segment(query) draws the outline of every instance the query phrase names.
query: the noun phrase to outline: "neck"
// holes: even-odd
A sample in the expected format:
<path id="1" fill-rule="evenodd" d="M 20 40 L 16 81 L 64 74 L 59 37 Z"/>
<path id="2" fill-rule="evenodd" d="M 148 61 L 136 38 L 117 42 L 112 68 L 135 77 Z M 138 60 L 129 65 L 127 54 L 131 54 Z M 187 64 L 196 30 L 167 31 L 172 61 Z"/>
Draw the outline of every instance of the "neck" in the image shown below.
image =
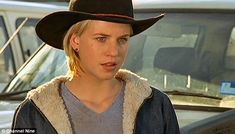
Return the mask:
<path id="1" fill-rule="evenodd" d="M 80 77 L 73 77 L 71 81 L 67 81 L 65 84 L 72 93 L 76 96 L 82 100 L 87 100 L 99 102 L 108 97 L 117 94 L 121 87 L 120 81 L 118 79 L 114 78 L 107 80 L 101 80 L 89 78 L 89 77 L 82 76 Z"/>

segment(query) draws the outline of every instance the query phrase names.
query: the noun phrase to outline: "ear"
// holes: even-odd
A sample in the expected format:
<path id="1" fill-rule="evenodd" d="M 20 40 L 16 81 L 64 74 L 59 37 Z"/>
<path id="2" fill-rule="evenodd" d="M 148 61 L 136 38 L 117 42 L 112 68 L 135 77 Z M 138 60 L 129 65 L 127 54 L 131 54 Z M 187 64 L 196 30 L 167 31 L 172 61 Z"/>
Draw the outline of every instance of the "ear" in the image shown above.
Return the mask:
<path id="1" fill-rule="evenodd" d="M 79 49 L 79 36 L 77 36 L 77 35 L 73 33 L 70 39 L 70 44 L 75 51 L 78 51 Z"/>

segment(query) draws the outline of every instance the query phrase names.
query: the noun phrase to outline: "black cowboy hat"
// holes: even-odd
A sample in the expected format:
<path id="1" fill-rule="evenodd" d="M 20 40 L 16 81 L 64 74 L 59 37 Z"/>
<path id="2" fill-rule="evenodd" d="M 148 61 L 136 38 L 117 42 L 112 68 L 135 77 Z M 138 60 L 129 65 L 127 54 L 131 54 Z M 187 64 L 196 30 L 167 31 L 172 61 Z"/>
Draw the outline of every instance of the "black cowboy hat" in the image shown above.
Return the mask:
<path id="1" fill-rule="evenodd" d="M 140 33 L 148 28 L 164 16 L 165 15 L 159 15 L 159 16 L 143 20 L 134 20 L 132 0 L 70 0 L 69 11 L 63 11 L 55 12 L 46 16 L 40 20 L 36 27 L 36 32 L 39 37 L 46 43 L 54 47 L 59 49 L 63 49 L 63 38 L 67 31 L 71 26 L 79 21 L 86 20 L 101 20 L 105 21 L 121 23 L 130 24 L 133 30 L 133 36 Z"/>

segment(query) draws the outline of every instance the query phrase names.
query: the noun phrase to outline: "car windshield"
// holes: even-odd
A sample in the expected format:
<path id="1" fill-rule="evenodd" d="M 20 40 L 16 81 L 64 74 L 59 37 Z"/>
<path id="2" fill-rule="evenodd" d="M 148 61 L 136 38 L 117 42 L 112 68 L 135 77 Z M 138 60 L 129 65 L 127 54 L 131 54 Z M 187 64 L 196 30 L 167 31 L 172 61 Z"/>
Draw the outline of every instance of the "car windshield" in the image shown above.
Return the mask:
<path id="1" fill-rule="evenodd" d="M 235 14 L 197 13 L 167 13 L 165 17 L 156 24 L 141 34 L 133 37 L 132 38 L 129 43 L 129 51 L 125 63 L 122 68 L 128 69 L 143 77 L 147 78 L 151 85 L 169 94 L 171 100 L 173 104 L 184 105 L 194 105 L 218 107 L 228 107 L 235 108 L 235 99 L 233 95 L 235 88 L 234 84 L 235 78 L 235 23 Z M 48 81 L 56 76 L 66 74 L 67 68 L 66 58 L 64 52 L 45 45 L 24 67 L 9 84 L 3 93 L 9 93 L 27 90 L 38 87 L 40 85 Z M 146 18 L 157 14 L 144 13 L 140 13 L 135 16 L 138 18 Z M 25 96 L 25 94 L 20 95 Z"/>
<path id="2" fill-rule="evenodd" d="M 20 98 L 25 97 L 25 96 L 27 92 L 23 92 L 25 91 L 33 89 L 46 82 L 49 81 L 56 76 L 66 74 L 67 69 L 66 64 L 66 60 L 64 52 L 61 50 L 56 49 L 49 46 L 45 45 L 37 52 L 35 56 L 34 55 L 31 61 L 31 58 L 27 65 L 23 67 L 23 68 L 15 77 L 10 83 L 4 90 L 2 94 L 2 96 L 9 96 L 10 92 L 19 96 L 16 98 Z M 11 99 L 11 96 L 7 98 Z M 0 97 L 1 99 L 1 94 Z"/>

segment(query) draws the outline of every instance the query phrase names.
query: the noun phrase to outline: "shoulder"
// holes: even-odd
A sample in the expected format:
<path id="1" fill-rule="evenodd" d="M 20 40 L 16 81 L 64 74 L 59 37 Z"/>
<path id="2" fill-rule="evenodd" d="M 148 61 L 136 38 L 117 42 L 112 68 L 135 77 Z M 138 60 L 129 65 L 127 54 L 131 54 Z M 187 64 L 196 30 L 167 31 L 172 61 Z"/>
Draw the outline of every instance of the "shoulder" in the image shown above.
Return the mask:
<path id="1" fill-rule="evenodd" d="M 166 102 L 170 101 L 168 95 L 165 93 L 156 88 L 151 86 L 152 91 L 152 95 L 153 99 L 158 99 L 160 101 Z"/>
<path id="2" fill-rule="evenodd" d="M 36 108 L 33 103 L 33 102 L 28 99 L 26 99 L 22 102 L 21 103 L 17 108 L 15 112 L 15 116 L 18 116 L 23 117 L 29 115 L 29 113 L 31 113 L 35 111 L 36 109 Z"/>
<path id="3" fill-rule="evenodd" d="M 150 95 L 145 104 L 146 106 L 150 108 L 162 110 L 160 111 L 165 112 L 170 110 L 171 111 L 173 110 L 173 106 L 170 99 L 169 99 L 168 95 L 158 89 L 157 89 L 153 87 L 151 87 L 152 91 L 151 95 Z"/>
<path id="4" fill-rule="evenodd" d="M 28 99 L 25 99 L 18 107 L 15 112 L 14 117 L 12 122 L 12 126 L 11 128 L 12 130 L 16 130 L 20 128 L 32 128 L 36 129 L 37 133 L 56 133 L 55 129 L 51 125 L 48 120 L 37 107 L 34 103 L 34 102 Z"/>
<path id="5" fill-rule="evenodd" d="M 48 96 L 52 95 L 56 92 L 58 92 L 57 89 L 59 88 L 60 84 L 61 83 L 67 80 L 69 78 L 65 76 L 60 76 L 58 77 L 57 77 L 46 83 L 40 86 L 35 89 L 32 90 L 27 93 L 27 97 L 25 98 L 29 99 L 44 98 Z"/>
<path id="6" fill-rule="evenodd" d="M 27 122 L 28 118 L 29 120 L 29 115 L 36 115 L 34 114 L 36 109 L 32 103 L 29 99 L 25 99 L 17 108 L 14 114 L 12 125 L 12 128 L 21 128 L 21 126 L 25 126 L 30 125 Z"/>
<path id="7" fill-rule="evenodd" d="M 44 108 L 45 106 L 49 106 L 52 104 L 51 100 L 58 100 L 59 93 L 58 89 L 61 82 L 66 80 L 68 78 L 63 76 L 59 77 L 57 77 L 46 83 L 28 92 L 26 97 L 24 101 L 18 106 L 15 112 L 14 118 L 16 118 L 17 116 L 18 119 L 26 117 L 26 119 L 28 115 L 35 115 L 34 113 L 38 111 L 40 108 Z"/>

